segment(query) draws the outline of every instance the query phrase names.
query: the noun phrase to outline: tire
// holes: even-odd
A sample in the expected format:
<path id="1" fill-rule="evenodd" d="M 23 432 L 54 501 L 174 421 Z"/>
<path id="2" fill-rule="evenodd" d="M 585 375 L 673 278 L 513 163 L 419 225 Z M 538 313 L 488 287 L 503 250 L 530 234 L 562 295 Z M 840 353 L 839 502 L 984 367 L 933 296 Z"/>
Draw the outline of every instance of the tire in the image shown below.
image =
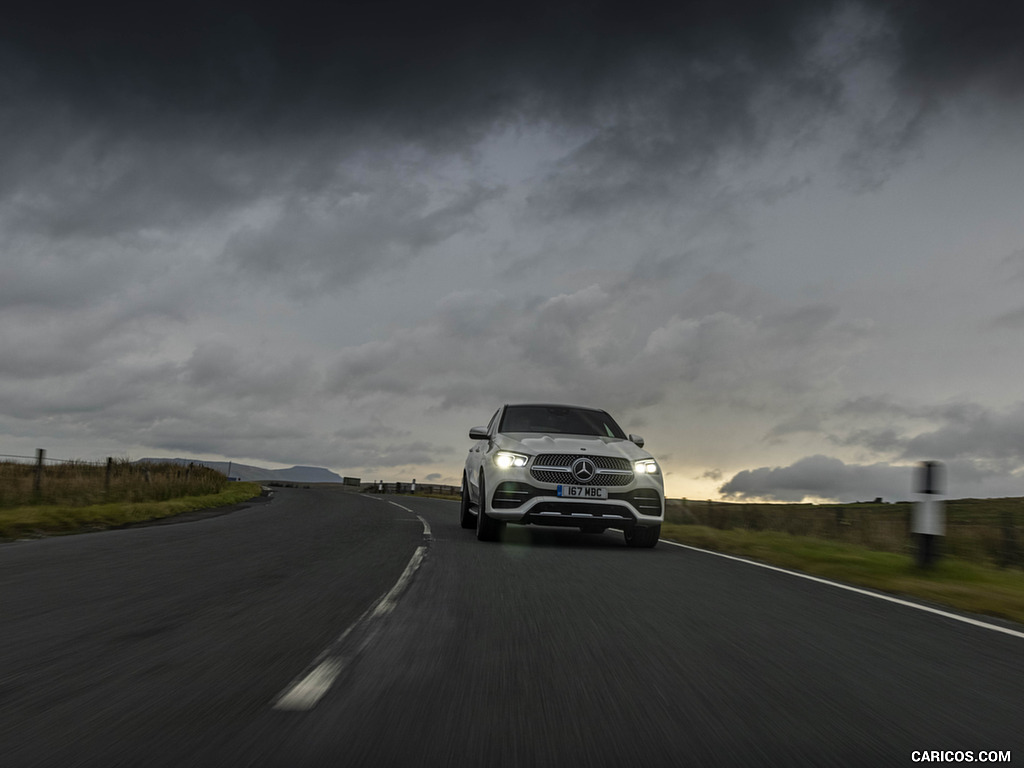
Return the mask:
<path id="1" fill-rule="evenodd" d="M 476 523 L 476 519 L 470 509 L 470 504 L 468 484 L 464 474 L 462 482 L 460 513 L 460 524 L 463 529 L 471 529 L 475 527 Z"/>
<path id="2" fill-rule="evenodd" d="M 483 473 L 481 471 L 479 486 L 479 496 L 476 523 L 476 535 L 478 540 L 483 541 L 499 541 L 504 527 L 504 523 L 488 516 L 485 511 L 486 505 L 486 491 Z"/>
<path id="3" fill-rule="evenodd" d="M 638 548 L 654 548 L 659 540 L 661 525 L 656 526 L 644 527 L 636 526 L 631 529 L 624 530 L 624 536 L 626 544 L 631 547 Z"/>

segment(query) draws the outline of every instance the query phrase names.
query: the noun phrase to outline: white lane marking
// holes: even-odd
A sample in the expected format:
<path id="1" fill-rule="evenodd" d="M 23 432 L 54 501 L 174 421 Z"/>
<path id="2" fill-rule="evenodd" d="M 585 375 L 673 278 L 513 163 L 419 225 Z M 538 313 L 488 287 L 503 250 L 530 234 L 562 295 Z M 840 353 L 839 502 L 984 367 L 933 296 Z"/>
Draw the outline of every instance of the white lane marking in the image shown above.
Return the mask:
<path id="1" fill-rule="evenodd" d="M 307 711 L 313 708 L 331 686 L 343 667 L 342 660 L 334 658 L 328 658 L 319 664 L 303 678 L 296 683 L 281 696 L 274 705 L 273 709 L 291 711 Z"/>
<path id="2" fill-rule="evenodd" d="M 420 565 L 426 550 L 426 546 L 420 546 L 415 551 L 406 568 L 390 591 L 382 597 L 370 615 L 370 619 L 390 613 L 394 608 L 398 599 L 413 575 Z"/>
<path id="3" fill-rule="evenodd" d="M 894 597 L 873 592 L 822 578 L 754 561 L 735 556 L 683 544 L 665 539 L 658 539 L 663 543 L 720 557 L 782 573 L 834 587 L 881 600 L 952 619 L 964 623 L 1024 639 L 1024 632 L 977 620 L 938 609 Z"/>
<path id="4" fill-rule="evenodd" d="M 424 536 L 428 538 L 432 538 L 432 532 L 429 524 L 421 515 L 414 513 L 414 511 L 393 501 L 389 501 L 389 503 L 403 510 L 412 514 L 415 514 L 422 524 L 424 529 Z"/>
<path id="5" fill-rule="evenodd" d="M 327 692 L 345 666 L 346 655 L 353 656 L 367 646 L 375 633 L 371 630 L 376 620 L 390 613 L 396 605 L 399 598 L 423 560 L 427 546 L 418 546 L 405 569 L 394 586 L 342 633 L 337 640 L 314 661 L 312 669 L 290 685 L 275 699 L 272 708 L 276 710 L 295 711 L 307 711 L 312 709 Z M 356 638 L 355 642 L 346 647 L 345 642 L 350 635 Z"/>

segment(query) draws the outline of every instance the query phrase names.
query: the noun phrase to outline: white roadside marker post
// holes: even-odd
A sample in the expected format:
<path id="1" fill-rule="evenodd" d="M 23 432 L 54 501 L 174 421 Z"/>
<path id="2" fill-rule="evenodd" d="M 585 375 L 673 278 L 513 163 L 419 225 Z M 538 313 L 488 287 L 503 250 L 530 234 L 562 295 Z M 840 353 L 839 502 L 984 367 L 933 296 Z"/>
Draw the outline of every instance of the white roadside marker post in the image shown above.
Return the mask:
<path id="1" fill-rule="evenodd" d="M 921 496 L 914 505 L 912 519 L 912 530 L 918 542 L 918 565 L 922 568 L 929 568 L 939 556 L 938 547 L 938 537 L 945 536 L 945 525 L 944 502 L 939 496 L 944 493 L 944 467 L 939 461 L 923 461 L 916 470 L 916 492 Z"/>

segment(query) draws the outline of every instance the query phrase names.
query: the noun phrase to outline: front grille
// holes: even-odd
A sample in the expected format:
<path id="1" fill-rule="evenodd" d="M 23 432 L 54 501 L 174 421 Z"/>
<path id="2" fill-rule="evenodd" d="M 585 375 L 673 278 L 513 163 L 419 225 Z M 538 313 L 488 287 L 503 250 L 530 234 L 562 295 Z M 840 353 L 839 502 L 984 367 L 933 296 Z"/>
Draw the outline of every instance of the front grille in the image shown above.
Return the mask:
<path id="1" fill-rule="evenodd" d="M 531 476 L 540 482 L 562 484 L 580 484 L 573 476 L 570 469 L 573 462 L 582 456 L 591 459 L 597 469 L 596 474 L 589 484 L 603 486 L 625 486 L 633 481 L 632 465 L 628 460 L 618 457 L 600 456 L 585 454 L 540 454 L 534 460 L 531 469 Z"/>
<path id="2" fill-rule="evenodd" d="M 566 470 L 549 471 L 535 468 L 531 469 L 531 476 L 538 481 L 548 483 L 558 483 L 565 484 L 573 482 L 570 471 Z"/>
<path id="3" fill-rule="evenodd" d="M 561 484 L 572 484 L 577 485 L 581 483 L 574 478 L 569 470 L 550 470 L 533 468 L 530 475 L 539 482 Z M 613 474 L 598 470 L 590 485 L 607 486 L 615 487 L 628 485 L 633 479 L 633 473 Z"/>
<path id="4" fill-rule="evenodd" d="M 627 470 L 632 472 L 632 465 L 629 460 L 620 457 L 600 456 L 583 453 L 576 454 L 538 454 L 533 464 L 551 467 L 563 467 L 568 469 L 576 459 L 583 457 L 590 458 L 598 469 Z"/>

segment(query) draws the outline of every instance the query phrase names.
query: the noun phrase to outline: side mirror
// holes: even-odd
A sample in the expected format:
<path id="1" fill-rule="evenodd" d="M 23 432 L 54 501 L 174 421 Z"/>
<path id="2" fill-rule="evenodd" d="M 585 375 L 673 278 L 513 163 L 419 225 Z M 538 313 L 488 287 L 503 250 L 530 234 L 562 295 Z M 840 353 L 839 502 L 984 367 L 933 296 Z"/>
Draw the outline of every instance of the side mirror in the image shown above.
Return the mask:
<path id="1" fill-rule="evenodd" d="M 478 426 L 470 429 L 469 434 L 470 439 L 475 440 L 485 440 L 489 438 L 487 428 L 483 426 Z"/>
<path id="2" fill-rule="evenodd" d="M 645 443 L 643 437 L 634 434 L 630 434 L 628 439 L 639 447 L 643 447 Z"/>

